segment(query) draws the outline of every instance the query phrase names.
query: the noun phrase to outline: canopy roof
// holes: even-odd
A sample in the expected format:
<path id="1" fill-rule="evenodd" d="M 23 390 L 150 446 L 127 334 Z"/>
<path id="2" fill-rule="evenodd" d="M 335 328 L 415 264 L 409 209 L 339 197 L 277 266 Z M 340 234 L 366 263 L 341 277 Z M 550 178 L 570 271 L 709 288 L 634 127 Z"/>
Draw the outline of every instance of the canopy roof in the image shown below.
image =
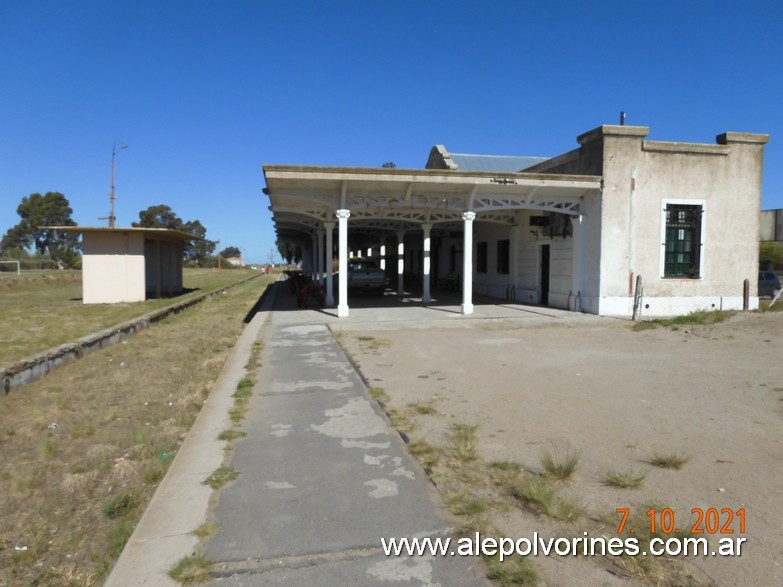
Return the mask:
<path id="1" fill-rule="evenodd" d="M 334 222 L 337 209 L 350 209 L 351 230 L 361 227 L 369 229 L 394 231 L 418 228 L 421 224 L 446 225 L 461 222 L 463 212 L 472 211 L 477 214 L 476 220 L 508 224 L 514 224 L 517 210 L 551 211 L 571 215 L 580 215 L 582 198 L 586 195 L 601 192 L 601 177 L 581 175 L 463 171 L 435 169 L 364 168 L 275 165 L 267 165 L 263 167 L 267 187 L 263 190 L 270 198 L 273 217 L 279 238 L 311 235 L 327 222 Z"/>

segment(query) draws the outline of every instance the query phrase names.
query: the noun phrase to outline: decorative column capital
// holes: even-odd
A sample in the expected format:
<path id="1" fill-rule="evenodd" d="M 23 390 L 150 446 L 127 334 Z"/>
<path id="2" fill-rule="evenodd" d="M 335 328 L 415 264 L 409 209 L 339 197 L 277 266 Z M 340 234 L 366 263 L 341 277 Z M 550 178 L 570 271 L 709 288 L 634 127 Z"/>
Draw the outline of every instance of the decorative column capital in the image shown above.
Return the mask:
<path id="1" fill-rule="evenodd" d="M 346 209 L 339 209 L 335 211 L 336 217 L 341 220 L 347 220 L 350 216 L 350 210 Z"/>
<path id="2" fill-rule="evenodd" d="M 422 229 L 425 233 L 425 234 L 429 232 L 432 228 L 432 224 L 430 223 L 424 223 L 422 224 L 421 225 Z"/>
<path id="3" fill-rule="evenodd" d="M 324 228 L 327 231 L 333 230 L 335 226 L 335 222 L 331 221 L 326 221 L 322 223 Z"/>
<path id="4" fill-rule="evenodd" d="M 463 220 L 468 221 L 472 221 L 474 220 L 476 216 L 476 212 L 472 211 L 464 211 L 462 215 Z"/>

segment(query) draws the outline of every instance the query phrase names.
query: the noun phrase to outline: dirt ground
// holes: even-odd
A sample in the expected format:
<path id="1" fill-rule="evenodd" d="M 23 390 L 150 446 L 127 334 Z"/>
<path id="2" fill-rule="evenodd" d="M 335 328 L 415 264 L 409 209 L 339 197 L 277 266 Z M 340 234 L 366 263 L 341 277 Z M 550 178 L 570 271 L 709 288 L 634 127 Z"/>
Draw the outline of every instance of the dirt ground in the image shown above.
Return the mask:
<path id="1" fill-rule="evenodd" d="M 487 461 L 516 461 L 527 470 L 540 471 L 542 450 L 567 444 L 578 449 L 580 458 L 574 479 L 558 485 L 562 493 L 577 500 L 588 513 L 583 523 L 559 523 L 521 508 L 498 516 L 494 523 L 507 537 L 532 537 L 534 531 L 547 536 L 580 536 L 585 531 L 595 532 L 595 519 L 608 519 L 602 534 L 617 535 L 618 507 L 644 519 L 649 507 L 673 509 L 677 529 L 689 530 L 697 520 L 692 508 L 745 509 L 746 531 L 740 535 L 737 515 L 727 527 L 734 534 L 706 533 L 712 547 L 721 538 L 747 538 L 739 557 L 691 556 L 684 563 L 695 585 L 783 585 L 783 514 L 779 508 L 783 491 L 783 441 L 783 313 L 744 313 L 714 325 L 633 331 L 629 322 L 596 317 L 533 323 L 522 320 L 468 320 L 397 325 L 374 325 L 341 334 L 342 341 L 372 385 L 384 388 L 394 406 L 403 407 L 419 402 L 431 402 L 438 414 L 420 416 L 413 438 L 439 442 L 451 422 L 478 425 L 480 456 Z M 542 585 L 596 585 L 635 584 L 608 571 L 600 557 L 535 557 Z M 645 484 L 635 489 L 619 489 L 604 482 L 609 470 L 646 472 Z M 689 459 L 680 471 L 656 467 L 651 461 L 654 452 L 683 454 Z M 373 335 L 384 344 L 367 346 L 359 341 Z M 720 515 L 721 527 L 728 515 Z"/>

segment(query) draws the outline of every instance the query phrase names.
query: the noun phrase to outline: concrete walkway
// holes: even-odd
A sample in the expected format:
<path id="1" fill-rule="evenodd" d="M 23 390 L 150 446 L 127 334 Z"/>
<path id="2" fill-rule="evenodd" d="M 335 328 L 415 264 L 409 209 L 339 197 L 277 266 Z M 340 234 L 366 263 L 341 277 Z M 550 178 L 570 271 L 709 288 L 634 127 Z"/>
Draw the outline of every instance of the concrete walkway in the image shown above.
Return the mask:
<path id="1" fill-rule="evenodd" d="M 284 291 L 278 297 L 274 313 L 262 332 L 265 346 L 249 413 L 243 425 L 249 436 L 238 442 L 231 466 L 243 473 L 235 483 L 221 490 L 215 516 L 219 531 L 207 544 L 205 556 L 220 563 L 221 576 L 214 584 L 247 585 L 310 585 L 317 586 L 372 585 L 471 586 L 487 584 L 474 560 L 455 557 L 383 556 L 381 538 L 447 536 L 450 523 L 436 504 L 435 489 L 416 462 L 407 455 L 402 440 L 367 397 L 364 384 L 328 330 L 321 313 L 295 310 L 293 297 Z"/>
<path id="2" fill-rule="evenodd" d="M 528 323 L 593 320 L 597 317 L 538 307 L 476 301 L 474 315 L 462 316 L 458 296 L 436 293 L 430 306 L 424 307 L 416 296 L 355 297 L 348 318 L 337 318 L 335 309 L 299 309 L 285 282 L 278 282 L 235 346 L 207 402 L 108 579 L 105 586 L 176 586 L 167 573 L 181 558 L 200 552 L 200 541 L 192 532 L 211 517 L 220 530 L 206 544 L 206 557 L 217 562 L 220 575 L 213 584 L 342 586 L 347 585 L 473 586 L 487 584 L 478 559 L 455 557 L 384 557 L 380 538 L 445 537 L 451 523 L 447 514 L 439 509 L 440 497 L 417 463 L 409 457 L 401 439 L 367 396 L 364 384 L 333 338 L 330 330 L 379 331 L 402 326 L 424 328 L 435 322 L 461 329 L 475 320 L 522 320 Z M 216 493 L 201 483 L 224 462 L 224 444 L 216 437 L 232 425 L 228 413 L 255 342 L 263 342 L 262 363 L 255 374 L 257 382 L 243 429 L 248 435 L 237 442 L 231 465 L 242 473 L 238 480 Z M 217 495 L 217 507 L 212 511 L 210 498 Z"/>

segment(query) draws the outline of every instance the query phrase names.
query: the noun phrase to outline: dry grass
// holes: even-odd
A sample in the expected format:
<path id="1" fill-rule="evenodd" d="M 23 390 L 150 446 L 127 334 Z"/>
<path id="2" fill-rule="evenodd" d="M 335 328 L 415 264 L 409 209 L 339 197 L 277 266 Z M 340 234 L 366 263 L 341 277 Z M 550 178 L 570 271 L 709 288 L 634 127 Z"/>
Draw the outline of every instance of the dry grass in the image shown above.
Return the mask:
<path id="1" fill-rule="evenodd" d="M 0 306 L 0 321 L 3 325 L 3 332 L 0 341 L 0 366 L 6 366 L 25 357 L 53 348 L 150 312 L 258 274 L 251 270 L 239 269 L 217 273 L 216 269 L 185 269 L 183 273 L 184 288 L 193 290 L 174 298 L 157 299 L 134 303 L 104 304 L 82 304 L 81 272 L 72 270 L 62 271 L 40 271 L 24 273 L 20 276 L 0 272 L 0 292 L 3 302 Z"/>
<path id="2" fill-rule="evenodd" d="M 545 472 L 551 477 L 558 480 L 563 481 L 570 479 L 573 475 L 579 462 L 580 455 L 580 451 L 569 443 L 558 444 L 543 451 L 540 460 Z"/>
<path id="3" fill-rule="evenodd" d="M 126 342 L 89 355 L 0 399 L 0 450 L 4 451 L 0 480 L 0 585 L 100 585 L 127 541 L 147 503 L 199 411 L 243 327 L 243 320 L 271 279 L 262 277 L 231 289 L 131 337 Z"/>
<path id="4" fill-rule="evenodd" d="M 611 470 L 606 473 L 604 480 L 605 484 L 611 486 L 621 488 L 627 488 L 636 489 L 641 487 L 647 479 L 647 472 L 631 469 L 627 471 L 619 471 Z"/>
<path id="5" fill-rule="evenodd" d="M 679 452 L 663 453 L 655 451 L 651 458 L 651 464 L 664 469 L 678 470 L 682 468 L 687 462 L 689 460 L 687 456 Z"/>

